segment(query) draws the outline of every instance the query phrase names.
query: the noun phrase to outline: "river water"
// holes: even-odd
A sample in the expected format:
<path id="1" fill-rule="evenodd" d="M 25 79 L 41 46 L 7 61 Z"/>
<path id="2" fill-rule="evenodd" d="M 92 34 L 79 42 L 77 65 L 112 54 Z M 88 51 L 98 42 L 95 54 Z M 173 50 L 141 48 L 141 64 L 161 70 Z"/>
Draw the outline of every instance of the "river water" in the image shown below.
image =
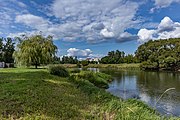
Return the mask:
<path id="1" fill-rule="evenodd" d="M 180 117 L 180 73 L 168 72 L 148 72 L 137 70 L 124 70 L 110 69 L 106 69 L 90 68 L 90 70 L 99 72 L 98 71 L 112 75 L 114 79 L 110 84 L 109 82 L 109 89 L 107 89 L 107 91 L 114 95 L 124 99 L 134 98 L 143 101 L 150 106 L 155 108 L 158 112 L 164 115 L 171 115 Z M 158 100 L 161 95 L 169 88 L 175 88 L 165 93 L 160 100 Z"/>

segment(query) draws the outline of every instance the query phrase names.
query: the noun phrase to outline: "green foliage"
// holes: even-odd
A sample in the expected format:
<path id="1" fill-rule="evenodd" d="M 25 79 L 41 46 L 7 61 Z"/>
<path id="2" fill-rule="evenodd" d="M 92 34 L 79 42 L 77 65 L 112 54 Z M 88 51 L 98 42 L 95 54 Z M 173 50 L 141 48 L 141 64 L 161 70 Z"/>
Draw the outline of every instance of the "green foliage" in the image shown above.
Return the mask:
<path id="1" fill-rule="evenodd" d="M 177 61 L 176 60 L 176 59 L 170 56 L 166 58 L 165 57 L 164 64 L 166 69 L 170 69 L 176 66 Z"/>
<path id="2" fill-rule="evenodd" d="M 40 64 L 48 64 L 52 62 L 56 52 L 57 48 L 53 43 L 52 39 L 54 39 L 50 36 L 46 37 L 44 37 L 41 35 L 32 35 L 34 36 L 20 38 L 20 42 L 17 46 L 17 49 L 14 54 L 15 62 L 20 65 L 25 65 L 29 66 L 31 65 L 35 65 L 36 69 Z"/>
<path id="3" fill-rule="evenodd" d="M 68 77 L 69 76 L 69 72 L 67 71 L 65 67 L 58 65 L 53 65 L 55 66 L 50 66 L 49 69 L 50 74 L 55 75 L 62 77 Z"/>
<path id="4" fill-rule="evenodd" d="M 15 45 L 14 47 L 15 42 L 14 44 L 13 39 L 9 38 L 0 38 L 0 62 L 10 63 L 14 63 L 14 60 L 12 56 L 14 51 L 15 51 Z"/>
<path id="5" fill-rule="evenodd" d="M 77 68 L 72 68 L 74 69 L 70 69 L 70 73 L 80 73 L 81 70 Z"/>
<path id="6" fill-rule="evenodd" d="M 78 62 L 77 57 L 67 56 L 63 56 L 61 61 L 60 62 L 60 63 L 65 64 L 77 64 Z"/>
<path id="7" fill-rule="evenodd" d="M 135 54 L 136 54 L 136 56 L 140 62 L 143 62 L 141 65 L 141 67 L 146 68 L 144 67 L 151 68 L 152 68 L 151 66 L 157 66 L 158 69 L 163 69 L 176 70 L 180 69 L 180 64 L 179 66 L 180 60 L 180 40 L 179 38 L 175 38 L 173 39 L 157 40 L 153 41 L 151 40 L 145 43 L 138 47 L 138 48 Z M 147 62 L 144 63 L 144 61 L 149 61 Z M 148 63 L 150 66 L 151 67 L 148 67 Z"/>
<path id="8" fill-rule="evenodd" d="M 146 70 L 158 70 L 158 64 L 155 62 L 145 61 L 141 63 L 141 66 L 140 64 L 141 69 Z"/>
<path id="9" fill-rule="evenodd" d="M 74 74 L 70 77 L 76 80 L 81 79 L 87 80 L 96 86 L 100 88 L 108 88 L 108 82 L 112 80 L 112 77 L 109 75 L 102 73 L 96 73 L 89 71 L 82 71 L 78 74 Z"/>
<path id="10" fill-rule="evenodd" d="M 79 68 L 81 68 L 81 65 L 79 61 L 77 64 L 78 69 Z"/>
<path id="11" fill-rule="evenodd" d="M 87 60 L 82 60 L 81 62 L 82 66 L 86 66 L 90 64 L 89 63 Z"/>
<path id="12" fill-rule="evenodd" d="M 108 55 L 102 58 L 100 62 L 100 63 L 105 64 L 113 64 L 128 63 L 137 63 L 138 62 L 136 58 L 132 55 L 128 54 L 126 57 L 125 54 L 123 51 L 115 50 L 117 51 L 112 51 L 108 52 Z"/>

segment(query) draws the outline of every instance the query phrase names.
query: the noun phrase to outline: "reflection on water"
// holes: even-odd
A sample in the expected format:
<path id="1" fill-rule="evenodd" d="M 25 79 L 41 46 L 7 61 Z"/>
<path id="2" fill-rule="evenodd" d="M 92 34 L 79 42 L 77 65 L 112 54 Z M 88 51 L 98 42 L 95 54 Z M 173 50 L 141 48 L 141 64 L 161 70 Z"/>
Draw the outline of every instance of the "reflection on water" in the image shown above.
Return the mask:
<path id="1" fill-rule="evenodd" d="M 160 113 L 168 115 L 180 116 L 180 73 L 166 72 L 151 72 L 126 70 L 122 70 L 102 69 L 96 69 L 94 68 L 90 70 L 100 71 L 105 73 L 110 74 L 114 77 L 114 79 L 109 85 L 109 89 L 106 90 L 108 91 L 114 95 L 120 97 L 124 99 L 134 98 L 139 99 L 145 102 L 149 105 L 156 108 Z M 175 90 L 172 90 L 166 93 L 157 104 L 155 107 L 155 105 L 157 100 L 162 93 L 169 88 L 175 88 Z"/>

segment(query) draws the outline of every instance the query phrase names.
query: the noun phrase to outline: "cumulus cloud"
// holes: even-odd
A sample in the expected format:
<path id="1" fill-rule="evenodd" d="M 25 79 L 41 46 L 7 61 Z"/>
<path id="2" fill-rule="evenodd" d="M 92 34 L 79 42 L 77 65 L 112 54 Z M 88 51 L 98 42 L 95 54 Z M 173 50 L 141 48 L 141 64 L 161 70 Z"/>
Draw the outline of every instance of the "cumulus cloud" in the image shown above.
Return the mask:
<path id="1" fill-rule="evenodd" d="M 125 0 L 114 0 L 110 2 L 107 0 L 98 1 L 96 0 L 55 0 L 49 5 L 48 3 L 48 13 L 50 13 L 54 20 L 45 18 L 41 16 L 34 15 L 29 13 L 16 15 L 15 19 L 16 23 L 23 24 L 29 29 L 28 33 L 32 31 L 42 31 L 43 34 L 55 36 L 53 37 L 58 40 L 61 39 L 61 40 L 74 42 L 75 41 L 81 41 L 83 40 L 89 43 L 98 43 L 111 40 L 120 41 L 124 42 L 132 39 L 123 40 L 125 39 L 122 36 L 127 29 L 132 27 L 140 22 L 136 17 L 136 13 L 141 3 L 136 2 L 131 0 L 123 1 Z M 23 7 L 22 1 L 19 5 L 19 6 Z"/>
<path id="2" fill-rule="evenodd" d="M 121 33 L 122 33 L 128 28 L 132 26 L 132 24 L 136 24 L 137 23 L 133 19 L 135 16 L 139 6 L 139 4 L 135 2 L 129 1 L 124 2 L 124 0 L 114 0 L 110 2 L 107 0 L 100 1 L 94 0 L 68 0 L 64 1 L 56 0 L 55 1 L 52 6 L 52 8 L 54 15 L 64 21 L 68 24 L 70 22 L 74 22 L 75 26 L 79 27 L 80 28 L 76 31 L 77 35 L 72 37 L 74 37 L 74 39 L 80 38 L 79 37 L 84 39 L 91 43 L 102 42 L 112 38 L 117 39 Z M 67 31 L 71 33 L 71 29 Z"/>
<path id="3" fill-rule="evenodd" d="M 140 29 L 138 33 L 139 41 L 140 42 L 145 42 L 151 39 L 162 39 L 175 38 L 179 38 L 180 36 L 180 22 L 174 22 L 168 17 L 164 17 L 161 21 L 157 28 L 158 29 L 150 29 L 152 30 L 144 29 Z"/>
<path id="4" fill-rule="evenodd" d="M 156 31 L 154 30 L 140 29 L 137 35 L 138 35 L 139 38 L 139 42 L 145 42 L 154 38 L 153 35 L 154 35 Z"/>
<path id="5" fill-rule="evenodd" d="M 114 33 L 110 31 L 107 29 L 102 29 L 100 33 L 104 38 L 113 38 L 114 37 Z"/>
<path id="6" fill-rule="evenodd" d="M 83 50 L 75 48 L 71 48 L 66 51 L 68 52 L 67 56 L 72 56 L 76 57 L 74 56 L 81 57 L 87 57 L 91 55 L 92 53 L 93 52 L 89 49 L 87 49 Z"/>
<path id="7" fill-rule="evenodd" d="M 168 17 L 164 17 L 163 21 L 162 19 L 158 27 L 159 32 L 169 31 L 173 31 L 175 29 L 174 25 L 175 26 L 174 22 Z"/>

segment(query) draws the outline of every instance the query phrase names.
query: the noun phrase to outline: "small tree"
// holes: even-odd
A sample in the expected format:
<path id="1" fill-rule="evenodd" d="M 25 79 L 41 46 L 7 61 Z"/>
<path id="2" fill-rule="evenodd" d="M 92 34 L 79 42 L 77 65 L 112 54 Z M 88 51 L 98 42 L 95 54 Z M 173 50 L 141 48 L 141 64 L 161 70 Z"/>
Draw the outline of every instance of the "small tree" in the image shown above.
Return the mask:
<path id="1" fill-rule="evenodd" d="M 86 60 L 82 60 L 84 61 L 81 61 L 82 66 L 86 66 L 90 63 Z"/>
<path id="2" fill-rule="evenodd" d="M 11 38 L 7 38 L 6 40 L 5 38 L 5 42 L 6 42 L 3 49 L 3 58 L 4 62 L 9 63 L 14 63 L 13 54 L 15 50 L 14 44 L 15 44 Z"/>
<path id="3" fill-rule="evenodd" d="M 53 61 L 53 59 L 57 50 L 57 48 L 53 43 L 52 38 L 53 40 L 52 36 L 44 37 L 41 35 L 35 35 L 28 37 L 22 37 L 24 38 L 20 39 L 20 43 L 17 45 L 17 49 L 14 53 L 15 62 L 21 65 L 25 65 L 27 66 L 34 65 L 36 69 L 40 64 L 48 64 Z"/>
<path id="4" fill-rule="evenodd" d="M 14 47 L 15 42 L 14 44 L 13 39 L 9 38 L 0 38 L 0 62 L 13 63 L 14 62 L 13 55 L 12 57 L 14 50 L 15 52 L 15 45 Z"/>

